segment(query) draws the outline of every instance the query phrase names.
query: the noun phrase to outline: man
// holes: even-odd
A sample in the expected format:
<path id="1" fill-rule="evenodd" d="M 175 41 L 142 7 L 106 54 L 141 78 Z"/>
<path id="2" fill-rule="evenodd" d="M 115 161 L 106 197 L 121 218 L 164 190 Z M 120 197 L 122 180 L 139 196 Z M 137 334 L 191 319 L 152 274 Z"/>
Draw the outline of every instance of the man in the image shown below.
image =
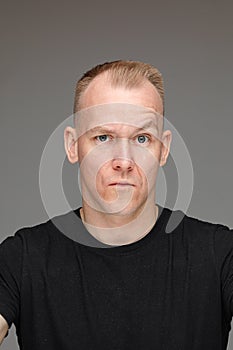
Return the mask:
<path id="1" fill-rule="evenodd" d="M 97 66 L 85 74 L 76 86 L 74 128 L 67 127 L 64 134 L 67 157 L 71 163 L 79 162 L 82 197 L 82 208 L 30 228 L 23 228 L 12 237 L 7 238 L 0 246 L 0 339 L 3 339 L 12 323 L 16 325 L 19 344 L 21 349 L 153 349 L 207 349 L 214 350 L 226 349 L 233 307 L 232 302 L 233 288 L 232 267 L 233 236 L 231 230 L 224 226 L 201 221 L 185 215 L 170 234 L 166 234 L 165 227 L 172 213 L 169 209 L 158 206 L 155 201 L 155 187 L 158 168 L 166 163 L 171 143 L 171 132 L 163 129 L 163 114 L 164 102 L 162 78 L 158 70 L 141 62 L 117 61 Z M 65 235 L 57 228 L 63 227 Z M 178 210 L 174 216 L 181 216 Z"/>

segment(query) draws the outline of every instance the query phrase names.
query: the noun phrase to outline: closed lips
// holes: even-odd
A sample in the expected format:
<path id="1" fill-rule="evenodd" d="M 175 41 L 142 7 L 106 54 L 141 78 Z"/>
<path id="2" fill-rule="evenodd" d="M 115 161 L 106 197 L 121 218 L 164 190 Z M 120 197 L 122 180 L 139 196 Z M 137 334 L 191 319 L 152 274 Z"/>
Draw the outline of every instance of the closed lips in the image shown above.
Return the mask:
<path id="1" fill-rule="evenodd" d="M 122 182 L 117 182 L 115 183 L 111 183 L 110 186 L 116 185 L 129 186 L 136 186 L 130 183 Z"/>

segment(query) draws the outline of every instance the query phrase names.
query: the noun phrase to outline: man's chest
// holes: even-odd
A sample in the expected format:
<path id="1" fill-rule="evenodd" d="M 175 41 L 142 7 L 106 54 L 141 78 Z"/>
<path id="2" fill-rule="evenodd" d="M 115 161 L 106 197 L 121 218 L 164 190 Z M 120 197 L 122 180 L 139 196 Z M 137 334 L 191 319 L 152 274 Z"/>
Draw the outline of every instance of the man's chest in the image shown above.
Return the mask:
<path id="1" fill-rule="evenodd" d="M 204 259 L 195 264 L 187 259 L 187 255 L 181 252 L 174 257 L 167 247 L 163 247 L 159 254 L 145 256 L 139 255 L 130 255 L 119 258 L 109 256 L 93 255 L 75 255 L 74 260 L 67 260 L 62 264 L 57 265 L 50 262 L 47 266 L 37 266 L 36 272 L 25 275 L 22 293 L 22 310 L 31 310 L 21 314 L 22 323 L 30 323 L 33 332 L 38 339 L 48 339 L 55 344 L 57 340 L 61 349 L 72 349 L 76 346 L 80 349 L 110 349 L 154 349 L 158 347 L 162 349 L 206 349 L 220 349 L 221 337 L 221 309 L 220 292 L 216 277 L 214 268 L 208 259 Z M 218 345 L 213 336 L 218 331 Z M 212 338 L 207 334 L 212 334 Z"/>

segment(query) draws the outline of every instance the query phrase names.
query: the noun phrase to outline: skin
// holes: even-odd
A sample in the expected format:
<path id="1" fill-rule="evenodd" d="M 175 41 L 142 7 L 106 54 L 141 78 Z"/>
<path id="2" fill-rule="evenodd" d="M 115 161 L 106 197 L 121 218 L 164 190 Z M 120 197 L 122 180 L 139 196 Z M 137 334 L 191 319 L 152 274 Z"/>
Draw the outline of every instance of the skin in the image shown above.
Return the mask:
<path id="1" fill-rule="evenodd" d="M 117 190 L 127 191 L 127 186 L 110 186 L 108 182 L 108 178 L 115 178 L 116 182 L 125 181 L 134 182 L 132 199 L 129 205 L 121 211 L 114 214 L 95 210 L 86 203 L 84 199 L 81 211 L 82 220 L 87 224 L 102 228 L 118 228 L 131 223 L 137 224 L 137 218 L 140 218 L 141 234 L 139 230 L 136 236 L 132 236 L 132 232 L 127 229 L 128 235 L 123 240 L 122 236 L 117 242 L 129 243 L 137 240 L 148 232 L 144 232 L 144 223 L 150 221 L 150 227 L 154 225 L 157 217 L 157 208 L 155 205 L 155 192 L 151 193 L 149 199 L 147 188 L 147 180 L 145 175 L 138 165 L 132 159 L 126 158 L 121 158 L 113 159 L 102 166 L 98 173 L 96 184 L 97 190 L 101 197 L 107 201 L 111 201 L 115 199 L 117 195 Z M 122 87 L 112 88 L 106 73 L 96 77 L 89 85 L 81 97 L 80 102 L 81 109 L 108 103 L 127 103 L 151 108 L 156 112 L 163 115 L 163 105 L 159 94 L 155 87 L 147 80 L 144 80 L 140 87 L 128 89 Z M 64 133 L 65 147 L 68 159 L 71 163 L 82 162 L 85 157 L 89 153 L 99 140 L 94 141 L 83 134 L 77 141 L 75 128 L 67 127 Z M 167 130 L 163 132 L 162 141 L 156 140 L 146 146 L 156 159 L 159 166 L 163 166 L 166 162 L 169 152 L 171 140 L 171 132 Z M 114 132 L 119 138 L 129 138 L 135 130 L 133 126 L 113 124 Z M 146 210 L 143 217 L 141 214 L 146 206 Z M 120 233 L 116 233 L 116 237 L 120 238 Z M 153 182 L 156 183 L 156 174 Z"/>
<path id="2" fill-rule="evenodd" d="M 0 346 L 6 334 L 8 329 L 8 325 L 5 319 L 0 315 Z"/>

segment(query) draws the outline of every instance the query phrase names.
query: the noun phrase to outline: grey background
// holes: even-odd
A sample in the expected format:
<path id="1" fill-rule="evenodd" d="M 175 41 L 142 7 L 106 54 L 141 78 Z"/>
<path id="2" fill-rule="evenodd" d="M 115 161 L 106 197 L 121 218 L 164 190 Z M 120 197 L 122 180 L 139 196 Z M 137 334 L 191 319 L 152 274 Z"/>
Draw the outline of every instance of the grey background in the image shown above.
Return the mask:
<path id="1" fill-rule="evenodd" d="M 41 200 L 38 182 L 38 174 L 40 158 L 46 142 L 53 131 L 72 111 L 75 82 L 84 71 L 97 64 L 108 60 L 123 59 L 141 60 L 157 66 L 164 75 L 166 94 L 166 116 L 176 128 L 186 143 L 192 159 L 194 170 L 194 190 L 188 214 L 204 220 L 223 223 L 233 228 L 233 201 L 232 178 L 233 173 L 232 150 L 233 119 L 232 115 L 233 51 L 232 38 L 233 24 L 232 17 L 233 3 L 229 0 L 184 1 L 114 1 L 31 1 L 27 0 L 17 1 L 1 1 L 0 33 L 1 37 L 1 93 L 0 116 L 1 120 L 0 137 L 1 162 L 0 203 L 1 226 L 0 241 L 23 226 L 34 225 L 48 218 Z M 72 206 L 79 206 L 81 197 L 72 189 L 76 184 L 76 168 L 66 161 L 63 170 L 65 191 Z M 167 178 L 169 195 L 167 206 L 172 207 L 177 193 L 177 177 L 173 162 L 170 158 L 165 170 Z M 3 350 L 11 350 L 18 349 L 13 326 L 2 346 Z M 233 346 L 230 336 L 229 350 Z"/>

